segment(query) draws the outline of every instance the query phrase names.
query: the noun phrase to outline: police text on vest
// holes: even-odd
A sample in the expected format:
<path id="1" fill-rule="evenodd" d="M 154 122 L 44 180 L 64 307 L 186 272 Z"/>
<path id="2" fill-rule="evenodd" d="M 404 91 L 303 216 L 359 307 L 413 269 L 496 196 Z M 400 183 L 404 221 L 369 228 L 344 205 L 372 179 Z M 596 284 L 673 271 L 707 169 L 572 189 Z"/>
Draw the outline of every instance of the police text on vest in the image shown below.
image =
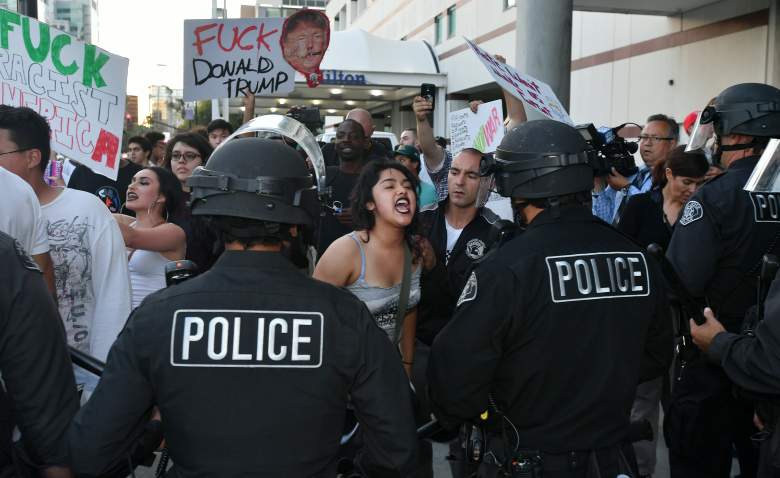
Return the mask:
<path id="1" fill-rule="evenodd" d="M 553 303 L 576 301 L 628 297 L 647 296 L 650 292 L 647 265 L 643 254 L 635 252 L 606 252 L 546 257 Z"/>
<path id="2" fill-rule="evenodd" d="M 171 362 L 172 366 L 195 367 L 248 367 L 315 368 L 321 366 L 324 325 L 323 314 L 315 312 L 227 310 L 177 310 L 174 315 L 171 338 Z"/>
<path id="3" fill-rule="evenodd" d="M 752 201 L 754 209 L 754 216 L 755 222 L 780 222 L 780 197 L 778 194 L 761 192 L 750 192 L 750 197 Z"/>

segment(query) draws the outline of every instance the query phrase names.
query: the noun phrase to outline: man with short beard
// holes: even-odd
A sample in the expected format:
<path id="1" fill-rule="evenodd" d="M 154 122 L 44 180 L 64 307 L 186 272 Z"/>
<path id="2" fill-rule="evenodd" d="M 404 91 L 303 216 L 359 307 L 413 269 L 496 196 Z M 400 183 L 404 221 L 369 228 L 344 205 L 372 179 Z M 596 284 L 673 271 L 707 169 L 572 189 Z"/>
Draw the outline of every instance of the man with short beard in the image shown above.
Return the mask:
<path id="1" fill-rule="evenodd" d="M 323 254 L 330 244 L 338 238 L 352 231 L 352 224 L 350 195 L 360 173 L 367 160 L 368 140 L 361 125 L 355 120 L 345 119 L 337 129 L 334 148 L 338 159 L 338 166 L 328 166 L 326 173 L 327 186 L 331 188 L 330 204 L 326 205 L 325 213 L 321 217 L 318 233 L 317 248 L 319 255 Z"/>
<path id="2" fill-rule="evenodd" d="M 454 312 L 457 300 L 466 283 L 467 276 L 475 261 L 481 259 L 492 245 L 491 231 L 495 222 L 499 219 L 489 208 L 477 206 L 481 180 L 479 169 L 482 153 L 475 149 L 468 148 L 460 152 L 452 161 L 448 174 L 449 193 L 446 199 L 440 202 L 437 209 L 421 212 L 420 219 L 425 239 L 422 243 L 424 251 L 424 269 L 421 281 L 421 301 L 418 308 L 417 337 L 421 343 L 415 350 L 414 382 L 417 389 L 425 389 L 424 378 L 429 348 L 437 334 L 448 323 Z M 454 476 L 465 476 L 465 466 L 460 462 L 466 457 L 460 456 L 460 443 L 457 439 L 451 446 L 451 453 L 457 458 L 451 462 Z"/>

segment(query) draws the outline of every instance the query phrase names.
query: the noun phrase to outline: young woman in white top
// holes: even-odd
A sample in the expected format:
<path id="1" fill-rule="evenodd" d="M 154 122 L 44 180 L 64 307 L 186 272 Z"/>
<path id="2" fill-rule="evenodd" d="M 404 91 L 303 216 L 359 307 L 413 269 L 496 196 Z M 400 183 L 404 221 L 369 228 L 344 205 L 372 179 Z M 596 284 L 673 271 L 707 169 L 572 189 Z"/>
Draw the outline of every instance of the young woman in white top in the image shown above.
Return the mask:
<path id="1" fill-rule="evenodd" d="M 170 170 L 155 166 L 145 168 L 135 174 L 128 188 L 125 207 L 135 212 L 135 217 L 119 214 L 113 214 L 119 225 L 127 248 L 132 292 L 132 307 L 136 308 L 147 295 L 165 287 L 165 264 L 170 261 L 184 259 L 186 250 L 186 238 L 183 228 L 167 221 L 184 205 L 180 182 Z"/>
<path id="2" fill-rule="evenodd" d="M 352 212 L 355 231 L 336 240 L 326 250 L 315 269 L 314 278 L 348 289 L 367 305 L 378 325 L 387 333 L 390 340 L 399 346 L 402 361 L 407 374 L 411 376 L 416 332 L 417 307 L 420 297 L 420 276 L 422 257 L 412 236 L 417 222 L 417 192 L 418 179 L 399 162 L 376 160 L 365 165 L 352 194 Z M 396 320 L 403 273 L 406 246 L 413 251 L 410 291 L 405 315 L 399 325 Z"/>

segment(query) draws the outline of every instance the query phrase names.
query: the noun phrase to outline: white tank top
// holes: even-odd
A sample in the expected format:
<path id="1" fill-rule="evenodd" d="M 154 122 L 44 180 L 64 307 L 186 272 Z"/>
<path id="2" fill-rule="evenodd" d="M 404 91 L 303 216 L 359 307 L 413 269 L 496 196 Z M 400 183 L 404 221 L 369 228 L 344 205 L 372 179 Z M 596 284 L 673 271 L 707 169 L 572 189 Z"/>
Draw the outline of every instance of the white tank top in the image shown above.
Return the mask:
<path id="1" fill-rule="evenodd" d="M 130 257 L 128 264 L 130 276 L 132 292 L 132 307 L 136 308 L 146 296 L 165 287 L 165 265 L 169 260 L 157 252 L 138 249 Z"/>

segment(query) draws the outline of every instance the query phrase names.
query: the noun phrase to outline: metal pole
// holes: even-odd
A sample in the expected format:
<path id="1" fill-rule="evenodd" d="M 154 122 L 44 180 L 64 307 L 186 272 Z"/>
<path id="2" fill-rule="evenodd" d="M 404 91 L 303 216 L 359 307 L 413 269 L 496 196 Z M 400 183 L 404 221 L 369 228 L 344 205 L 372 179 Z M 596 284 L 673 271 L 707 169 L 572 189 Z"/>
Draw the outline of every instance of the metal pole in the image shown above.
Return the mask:
<path id="1" fill-rule="evenodd" d="M 516 29 L 517 35 L 516 42 L 517 50 L 516 59 L 517 69 L 546 83 L 551 87 L 565 108 L 569 110 L 571 63 L 572 26 L 573 0 L 518 0 L 516 4 Z"/>

